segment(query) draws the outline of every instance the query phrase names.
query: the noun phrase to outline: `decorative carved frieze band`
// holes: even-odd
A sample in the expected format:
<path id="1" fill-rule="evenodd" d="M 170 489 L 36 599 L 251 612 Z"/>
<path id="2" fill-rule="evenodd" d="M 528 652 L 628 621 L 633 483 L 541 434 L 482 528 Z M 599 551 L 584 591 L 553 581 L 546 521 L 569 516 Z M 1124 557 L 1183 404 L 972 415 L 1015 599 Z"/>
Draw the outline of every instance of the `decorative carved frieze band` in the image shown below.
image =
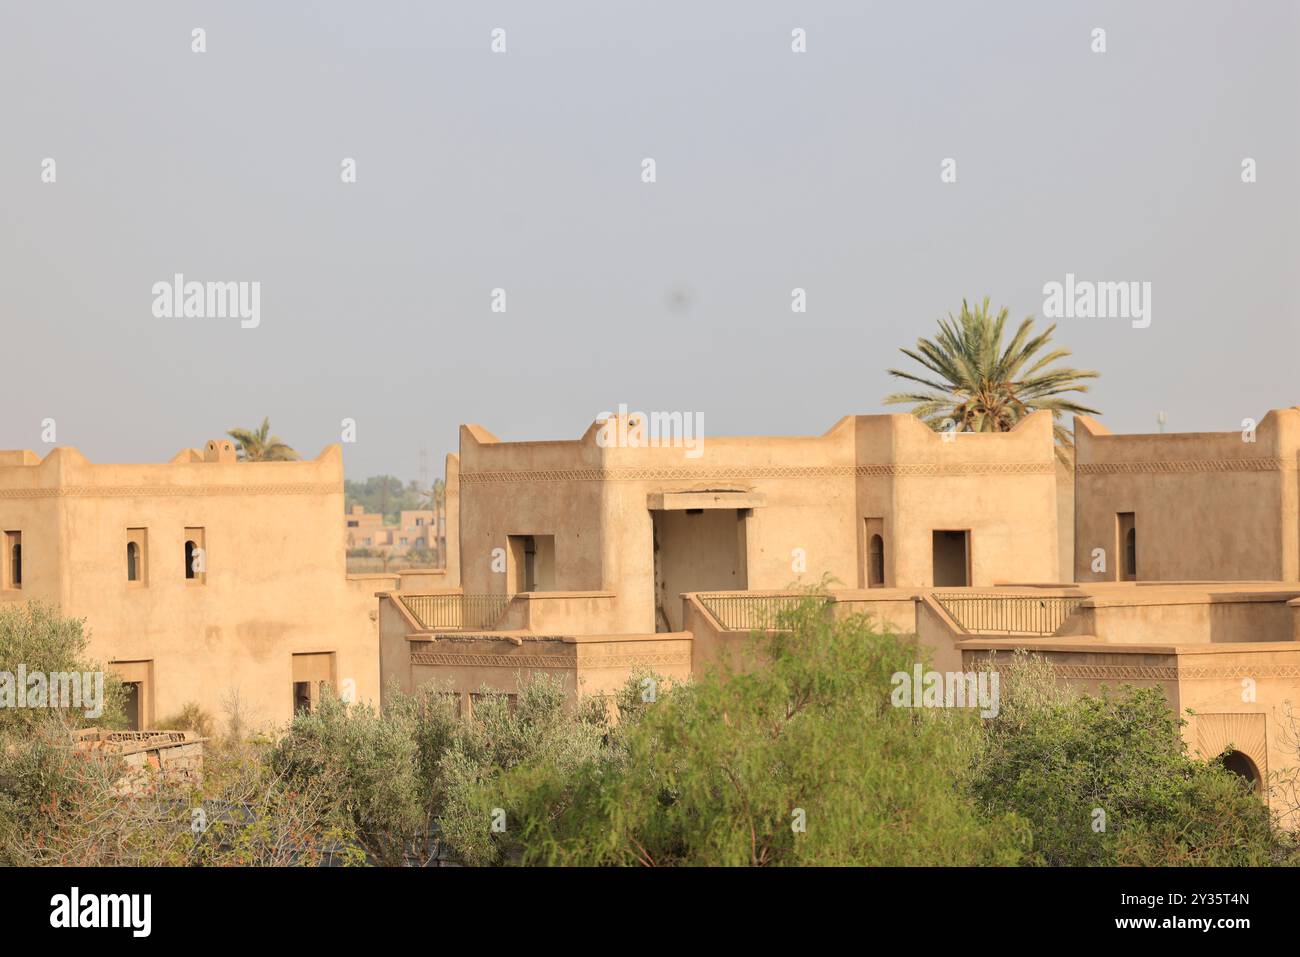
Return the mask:
<path id="1" fill-rule="evenodd" d="M 1057 467 L 1051 462 L 1032 463 L 903 463 L 879 465 L 859 465 L 852 467 L 856 476 L 911 476 L 928 477 L 998 475 L 1054 475 Z"/>
<path id="2" fill-rule="evenodd" d="M 1177 680 L 1179 676 L 1178 669 L 1174 666 L 1091 665 L 1067 665 L 1053 664 L 1053 670 L 1059 677 L 1068 678 L 1102 680 Z"/>
<path id="3" fill-rule="evenodd" d="M 413 652 L 410 656 L 411 665 L 519 668 L 573 668 L 577 660 L 571 655 L 527 655 L 444 653 L 435 652 Z"/>
<path id="4" fill-rule="evenodd" d="M 1240 664 L 1213 666 L 1181 666 L 1179 670 L 1179 679 L 1219 679 L 1228 678 L 1233 679 L 1266 677 L 1289 678 L 1300 678 L 1300 665 L 1262 664 L 1255 666 Z"/>
<path id="5" fill-rule="evenodd" d="M 1166 681 L 1259 678 L 1267 677 L 1280 678 L 1300 678 L 1300 665 L 1270 664 L 1262 662 L 1256 666 L 1242 663 L 1225 665 L 1205 666 L 1188 665 L 1172 666 L 1053 664 L 1053 668 L 1058 677 L 1103 680 L 1162 680 Z"/>
<path id="6" fill-rule="evenodd" d="M 318 483 L 257 484 L 239 485 L 151 486 L 70 486 L 47 488 L 0 489 L 0 499 L 82 498 L 87 497 L 137 498 L 219 496 L 282 495 L 315 495 L 342 494 L 342 487 L 337 483 L 323 482 Z"/>
<path id="7" fill-rule="evenodd" d="M 570 655 L 525 655 L 424 652 L 412 652 L 410 658 L 411 665 L 462 667 L 486 667 L 547 669 L 580 667 L 585 668 L 626 668 L 680 666 L 689 667 L 691 663 L 690 652 L 597 655 L 576 658 Z"/>
<path id="8" fill-rule="evenodd" d="M 1232 472 L 1261 472 L 1278 471 L 1296 468 L 1296 463 L 1279 458 L 1259 458 L 1255 459 L 1220 459 L 1107 463 L 1081 463 L 1076 466 L 1078 474 L 1174 474 Z"/>
<path id="9" fill-rule="evenodd" d="M 690 666 L 692 661 L 690 652 L 674 652 L 667 653 L 595 655 L 579 657 L 579 665 L 584 668 L 639 668 L 663 666 Z"/>
<path id="10" fill-rule="evenodd" d="M 660 467 L 480 471 L 460 473 L 460 481 L 465 484 L 561 482 L 679 481 L 734 481 L 750 479 L 816 479 L 870 476 L 936 477 L 982 475 L 1055 475 L 1055 465 L 1050 462 L 1033 463 L 908 463 L 867 465 L 722 467 L 718 468 Z"/>

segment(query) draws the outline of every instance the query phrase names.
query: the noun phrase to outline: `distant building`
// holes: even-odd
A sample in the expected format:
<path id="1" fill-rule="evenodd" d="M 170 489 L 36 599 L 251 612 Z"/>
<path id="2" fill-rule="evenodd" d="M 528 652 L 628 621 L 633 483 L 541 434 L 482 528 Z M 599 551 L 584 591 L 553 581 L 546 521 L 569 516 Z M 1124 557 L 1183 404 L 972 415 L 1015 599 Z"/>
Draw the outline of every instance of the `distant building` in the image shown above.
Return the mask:
<path id="1" fill-rule="evenodd" d="M 233 443 L 214 439 L 201 451 L 188 448 L 164 464 L 97 464 L 70 447 L 57 448 L 41 459 L 30 451 L 0 451 L 0 602 L 39 600 L 58 606 L 65 615 L 87 619 L 91 654 L 128 683 L 131 727 L 149 729 L 193 702 L 218 720 L 235 698 L 250 725 L 281 723 L 318 699 L 323 683 L 361 699 L 377 699 L 379 686 L 374 599 L 376 588 L 395 585 L 394 576 L 346 577 L 344 540 L 337 522 L 344 503 L 341 448 L 330 445 L 315 461 L 237 462 Z"/>
<path id="2" fill-rule="evenodd" d="M 431 510 L 402 510 L 396 524 L 385 523 L 383 515 L 365 512 L 362 505 L 353 505 L 344 520 L 347 549 L 368 549 L 381 553 L 403 554 L 413 548 L 436 549 L 437 533 L 435 529 L 435 512 Z"/>

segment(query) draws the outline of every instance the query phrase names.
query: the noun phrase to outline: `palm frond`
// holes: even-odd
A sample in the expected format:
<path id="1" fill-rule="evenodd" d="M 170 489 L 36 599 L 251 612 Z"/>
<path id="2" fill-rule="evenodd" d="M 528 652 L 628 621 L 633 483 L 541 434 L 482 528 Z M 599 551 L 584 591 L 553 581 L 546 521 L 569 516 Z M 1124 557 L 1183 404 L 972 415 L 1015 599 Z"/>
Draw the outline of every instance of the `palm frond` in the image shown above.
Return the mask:
<path id="1" fill-rule="evenodd" d="M 1054 324 L 1036 333 L 1032 316 L 1021 321 L 1004 347 L 1003 343 L 1009 311 L 1005 306 L 993 315 L 988 297 L 973 307 L 964 299 L 959 313 L 937 320 L 938 331 L 933 339 L 919 338 L 914 349 L 903 348 L 899 351 L 925 369 L 928 375 L 900 369 L 887 369 L 890 376 L 924 387 L 928 392 L 898 392 L 885 397 L 885 404 L 911 404 L 911 412 L 933 429 L 950 428 L 953 421 L 961 431 L 1008 431 L 1029 414 L 1039 411 L 1052 412 L 1058 453 L 1066 456 L 1072 447 L 1072 436 L 1059 420 L 1065 414 L 1100 414 L 1072 397 L 1089 392 L 1088 380 L 1100 377 L 1098 372 L 1056 365 L 1072 354 L 1067 348 L 1047 348 L 1057 328 Z"/>

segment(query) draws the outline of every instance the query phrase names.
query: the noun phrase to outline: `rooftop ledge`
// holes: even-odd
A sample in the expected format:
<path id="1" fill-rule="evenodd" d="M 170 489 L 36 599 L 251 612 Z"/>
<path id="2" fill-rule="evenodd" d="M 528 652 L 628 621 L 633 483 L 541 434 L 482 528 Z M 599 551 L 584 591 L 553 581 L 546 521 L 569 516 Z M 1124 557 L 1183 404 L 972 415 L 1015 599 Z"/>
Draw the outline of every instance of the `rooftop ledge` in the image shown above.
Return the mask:
<path id="1" fill-rule="evenodd" d="M 1116 596 L 1104 595 L 1087 597 L 1080 605 L 1085 608 L 1102 608 L 1216 604 L 1293 602 L 1300 597 L 1300 587 L 1292 586 L 1288 588 L 1271 591 L 1250 590 L 1240 591 L 1224 590 L 1218 587 L 1180 590 L 1164 593 L 1152 593 Z"/>
<path id="2" fill-rule="evenodd" d="M 1031 652 L 1064 652 L 1106 654 L 1143 654 L 1174 655 L 1259 654 L 1285 652 L 1300 654 L 1300 642 L 1291 641 L 1269 642 L 1231 642 L 1171 645 L 1122 644 L 1104 641 L 1094 636 L 1078 636 L 1069 640 L 1023 638 L 1019 639 L 999 638 L 975 638 L 959 640 L 954 643 L 957 650 L 1013 650 L 1022 648 Z"/>
<path id="3" fill-rule="evenodd" d="M 932 590 L 947 591 L 973 591 L 969 589 L 931 589 L 915 587 L 874 587 L 870 588 L 830 588 L 826 592 L 808 591 L 787 588 L 782 589 L 715 590 L 682 592 L 679 597 L 697 596 L 738 598 L 749 597 L 761 598 L 768 597 L 791 598 L 807 597 L 815 599 L 829 599 L 833 601 L 913 600 Z M 1001 593 L 989 591 L 991 595 Z"/>
<path id="4" fill-rule="evenodd" d="M 596 598 L 615 598 L 617 593 L 611 591 L 533 591 L 529 592 L 518 592 L 511 595 L 491 596 L 502 598 L 525 598 L 531 601 L 553 599 Z M 464 594 L 460 587 L 442 590 L 421 592 L 390 591 L 380 593 L 381 597 L 402 598 L 436 597 L 460 595 Z"/>
<path id="5" fill-rule="evenodd" d="M 514 593 L 510 598 L 524 598 L 530 601 L 534 601 L 554 599 L 596 598 L 616 598 L 616 593 L 612 591 L 595 590 L 597 591 L 534 591 Z"/>
<path id="6" fill-rule="evenodd" d="M 489 631 L 479 630 L 467 631 L 448 630 L 407 633 L 406 638 L 409 642 L 428 642 L 438 640 L 448 640 L 462 642 L 505 640 L 519 646 L 527 642 L 557 642 L 574 645 L 591 643 L 668 641 L 693 640 L 693 634 L 689 632 L 674 632 L 594 635 L 548 635 L 522 631 Z"/>

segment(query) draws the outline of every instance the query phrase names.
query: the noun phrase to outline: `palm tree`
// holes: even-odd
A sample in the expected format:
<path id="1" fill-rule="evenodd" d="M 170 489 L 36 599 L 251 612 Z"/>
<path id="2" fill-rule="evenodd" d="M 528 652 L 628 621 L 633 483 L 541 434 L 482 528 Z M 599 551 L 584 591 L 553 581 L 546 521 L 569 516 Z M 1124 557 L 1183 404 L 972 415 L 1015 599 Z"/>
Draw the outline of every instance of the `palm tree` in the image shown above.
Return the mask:
<path id="1" fill-rule="evenodd" d="M 437 556 L 436 560 L 439 567 L 445 567 L 443 527 L 442 522 L 445 505 L 445 481 L 441 479 L 435 479 L 433 487 L 420 493 L 423 498 L 427 499 L 435 513 L 433 530 L 434 534 L 434 548 Z"/>
<path id="2" fill-rule="evenodd" d="M 292 448 L 280 440 L 278 436 L 269 436 L 269 418 L 265 418 L 260 428 L 255 431 L 237 428 L 229 430 L 227 434 L 238 443 L 238 457 L 240 461 L 290 461 L 299 459 L 299 454 Z"/>
<path id="3" fill-rule="evenodd" d="M 1067 367 L 1047 367 L 1072 354 L 1068 349 L 1056 348 L 1042 355 L 1035 355 L 1047 345 L 1057 325 L 1053 324 L 1040 334 L 1033 334 L 1034 317 L 1024 319 L 1004 349 L 1002 341 L 1008 310 L 1004 307 L 995 317 L 990 314 L 988 297 L 972 311 L 964 299 L 959 317 L 938 320 L 940 331 L 934 340 L 918 339 L 916 350 L 899 350 L 934 374 L 930 377 L 895 369 L 888 370 L 892 376 L 925 386 L 929 392 L 894 393 L 884 399 L 886 404 L 913 403 L 912 413 L 936 430 L 975 432 L 1003 432 L 1011 430 L 1021 419 L 1035 411 L 1048 410 L 1053 416 L 1058 455 L 1068 464 L 1073 446 L 1071 431 L 1060 422 L 1062 414 L 1099 414 L 1096 410 L 1076 402 L 1065 393 L 1087 393 L 1090 387 L 1082 380 L 1098 378 L 1098 372 Z"/>

